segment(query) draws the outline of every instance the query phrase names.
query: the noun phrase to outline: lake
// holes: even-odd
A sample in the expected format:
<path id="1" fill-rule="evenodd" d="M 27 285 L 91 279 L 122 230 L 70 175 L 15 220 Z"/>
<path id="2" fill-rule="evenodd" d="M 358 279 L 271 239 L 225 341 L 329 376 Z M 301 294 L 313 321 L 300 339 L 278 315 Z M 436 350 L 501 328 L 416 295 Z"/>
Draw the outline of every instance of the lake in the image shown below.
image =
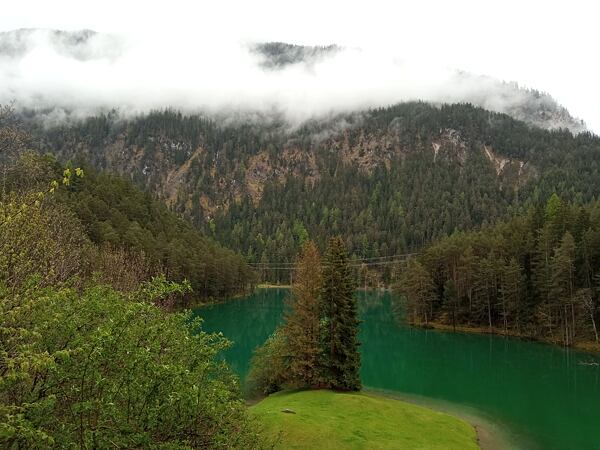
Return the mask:
<path id="1" fill-rule="evenodd" d="M 464 416 L 479 417 L 487 423 L 496 424 L 512 447 L 550 449 L 600 449 L 600 367 L 591 363 L 600 363 L 600 357 L 544 344 L 497 336 L 445 332 L 409 327 L 402 322 L 400 309 L 389 292 L 362 291 L 357 293 L 361 325 L 360 335 L 362 364 L 361 379 L 366 388 L 380 390 Z M 223 355 L 243 381 L 253 350 L 263 343 L 281 321 L 287 289 L 261 289 L 248 297 L 194 310 L 204 319 L 204 330 L 210 332 L 221 332 L 235 344 Z"/>

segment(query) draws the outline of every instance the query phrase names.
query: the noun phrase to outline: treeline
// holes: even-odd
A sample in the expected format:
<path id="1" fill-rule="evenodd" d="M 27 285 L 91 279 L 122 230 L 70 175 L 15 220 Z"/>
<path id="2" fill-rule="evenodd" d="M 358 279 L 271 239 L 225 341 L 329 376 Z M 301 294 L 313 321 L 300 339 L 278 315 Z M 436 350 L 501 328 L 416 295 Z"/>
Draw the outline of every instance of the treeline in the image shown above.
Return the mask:
<path id="1" fill-rule="evenodd" d="M 122 177 L 105 173 L 96 174 L 93 170 L 87 168 L 85 177 L 77 180 L 65 192 L 65 200 L 83 224 L 93 242 L 101 245 L 108 244 L 114 247 L 122 247 L 144 255 L 158 266 L 169 279 L 179 281 L 186 279 L 190 282 L 195 294 L 202 298 L 222 298 L 244 292 L 250 288 L 255 276 L 242 256 L 212 241 L 186 221 L 178 217 L 163 205 Z"/>
<path id="2" fill-rule="evenodd" d="M 427 247 L 403 272 L 398 289 L 406 302 L 408 318 L 412 323 L 425 324 L 439 322 L 455 326 L 469 326 L 483 328 L 499 333 L 513 334 L 569 345 L 590 341 L 598 342 L 600 291 L 600 204 L 596 202 L 583 207 L 562 200 L 555 194 L 548 201 L 546 207 L 532 207 L 526 213 L 475 232 L 458 232 Z"/>
<path id="3" fill-rule="evenodd" d="M 72 212 L 80 224 L 85 235 L 98 249 L 92 258 L 91 267 L 101 266 L 103 272 L 111 271 L 115 277 L 121 275 L 124 284 L 136 285 L 125 274 L 127 270 L 135 272 L 142 279 L 161 274 L 174 281 L 188 280 L 191 284 L 194 298 L 222 298 L 244 292 L 254 284 L 254 274 L 242 257 L 212 241 L 191 225 L 177 216 L 163 205 L 122 177 L 102 172 L 98 173 L 91 167 L 83 166 L 85 177 L 75 177 L 70 184 L 59 191 L 53 200 Z M 5 182 L 9 189 L 27 190 L 33 186 L 43 186 L 60 174 L 60 165 L 51 157 L 41 157 L 28 152 L 11 171 Z M 125 272 L 118 266 L 122 263 L 127 264 Z"/>

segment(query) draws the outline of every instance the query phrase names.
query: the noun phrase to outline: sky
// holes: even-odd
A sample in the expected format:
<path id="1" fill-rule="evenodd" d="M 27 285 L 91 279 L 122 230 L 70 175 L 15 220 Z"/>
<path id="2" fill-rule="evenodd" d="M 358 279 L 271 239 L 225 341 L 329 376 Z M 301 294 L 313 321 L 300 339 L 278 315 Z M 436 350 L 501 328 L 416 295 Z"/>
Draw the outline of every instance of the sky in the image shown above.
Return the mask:
<path id="1" fill-rule="evenodd" d="M 600 79 L 599 34 L 597 26 L 600 8 L 594 1 L 466 1 L 322 1 L 189 1 L 61 0 L 47 1 L 21 0 L 4 6 L 0 18 L 0 31 L 22 28 L 87 29 L 125 36 L 124 58 L 99 60 L 83 65 L 40 51 L 20 64 L 18 69 L 5 70 L 3 82 L 34 93 L 34 88 L 54 89 L 57 97 L 71 96 L 82 102 L 110 102 L 123 97 L 142 109 L 169 103 L 193 104 L 205 101 L 209 106 L 266 104 L 273 99 L 306 115 L 332 105 L 338 108 L 390 103 L 409 97 L 446 98 L 440 92 L 456 89 L 445 81 L 452 70 L 460 70 L 510 81 L 549 93 L 575 116 L 584 120 L 593 131 L 600 134 L 600 90 L 595 83 Z M 313 72 L 286 71 L 285 77 L 257 72 L 239 43 L 277 41 L 309 45 L 337 44 L 352 50 L 330 63 L 313 68 Z"/>

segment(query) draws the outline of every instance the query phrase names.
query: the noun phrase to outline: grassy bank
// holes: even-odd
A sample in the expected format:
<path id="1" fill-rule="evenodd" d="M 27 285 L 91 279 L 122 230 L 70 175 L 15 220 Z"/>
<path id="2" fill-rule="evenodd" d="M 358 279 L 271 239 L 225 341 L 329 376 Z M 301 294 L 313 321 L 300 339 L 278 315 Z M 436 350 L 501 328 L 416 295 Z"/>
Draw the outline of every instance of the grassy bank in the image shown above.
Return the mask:
<path id="1" fill-rule="evenodd" d="M 265 426 L 265 432 L 277 442 L 275 448 L 288 449 L 322 449 L 326 448 L 365 449 L 478 449 L 476 432 L 472 426 L 465 422 L 449 415 L 393 399 L 365 393 L 339 393 L 323 390 L 313 391 L 281 392 L 270 396 L 250 408 L 251 413 Z M 287 409 L 295 413 L 282 412 Z"/>
<path id="2" fill-rule="evenodd" d="M 502 328 L 492 327 L 491 329 L 488 327 L 480 327 L 461 325 L 457 325 L 455 328 L 454 325 L 437 322 L 428 322 L 427 325 L 423 324 L 410 324 L 413 326 L 424 328 L 429 328 L 444 331 L 448 331 L 481 334 L 492 334 L 498 336 L 506 336 L 549 344 L 563 346 L 561 342 L 557 342 L 550 339 L 542 339 L 522 334 L 512 330 L 505 330 Z M 600 344 L 593 341 L 580 341 L 573 344 L 571 348 L 587 352 L 596 353 L 600 353 Z"/>

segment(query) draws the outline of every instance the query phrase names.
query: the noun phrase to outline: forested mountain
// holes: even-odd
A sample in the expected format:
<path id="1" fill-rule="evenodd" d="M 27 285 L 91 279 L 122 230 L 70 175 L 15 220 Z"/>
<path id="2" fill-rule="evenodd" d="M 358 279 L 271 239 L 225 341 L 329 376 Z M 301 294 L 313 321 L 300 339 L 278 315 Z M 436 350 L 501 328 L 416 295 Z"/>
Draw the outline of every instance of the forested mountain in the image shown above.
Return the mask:
<path id="1" fill-rule="evenodd" d="M 553 194 L 545 208 L 533 207 L 524 214 L 485 228 L 478 232 L 455 233 L 429 246 L 404 271 L 399 288 L 407 300 L 407 312 L 411 321 L 417 323 L 442 322 L 456 326 L 465 325 L 480 327 L 499 332 L 544 339 L 567 345 L 588 341 L 598 342 L 598 304 L 600 300 L 600 204 L 596 202 L 586 207 L 572 205 Z"/>
<path id="2" fill-rule="evenodd" d="M 76 125 L 35 130 L 40 148 L 65 160 L 89 161 L 93 166 L 124 174 L 228 246 L 242 251 L 250 262 L 291 261 L 308 234 L 321 248 L 329 235 L 343 234 L 352 256 L 366 258 L 404 253 L 456 230 L 470 230 L 531 204 L 543 203 L 555 192 L 567 201 L 580 203 L 594 200 L 600 192 L 600 139 L 586 132 L 575 136 L 566 130 L 546 131 L 502 115 L 466 104 L 434 106 L 423 103 L 405 103 L 389 107 L 306 122 L 294 127 L 272 116 L 228 121 L 166 110 L 128 120 L 118 118 L 116 113 L 89 118 Z M 266 274 L 271 279 L 283 279 L 288 272 Z"/>

